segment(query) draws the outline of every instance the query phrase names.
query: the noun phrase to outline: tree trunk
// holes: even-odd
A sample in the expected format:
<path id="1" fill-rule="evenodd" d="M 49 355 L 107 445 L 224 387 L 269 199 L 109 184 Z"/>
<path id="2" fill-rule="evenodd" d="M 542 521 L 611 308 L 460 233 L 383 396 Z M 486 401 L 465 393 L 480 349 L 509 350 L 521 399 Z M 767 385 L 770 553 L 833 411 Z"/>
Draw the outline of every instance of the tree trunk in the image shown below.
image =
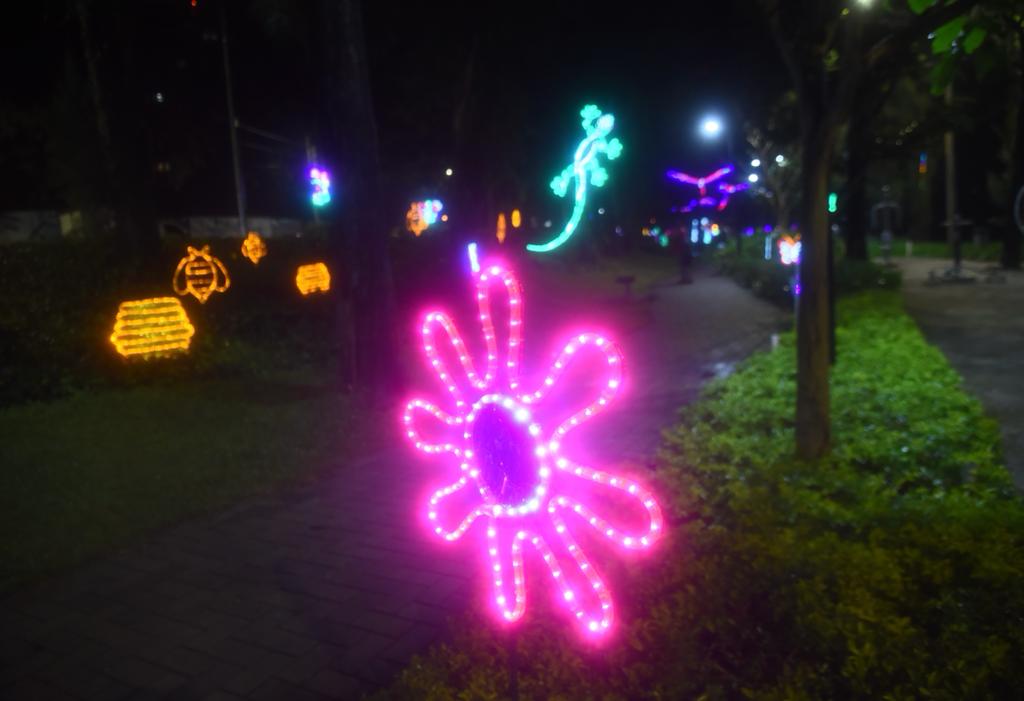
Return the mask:
<path id="1" fill-rule="evenodd" d="M 101 152 L 105 177 L 105 186 L 102 191 L 107 201 L 91 203 L 97 210 L 92 216 L 97 216 L 102 205 L 114 207 L 118 214 L 115 232 L 122 244 L 122 250 L 134 252 L 136 240 L 133 235 L 135 227 L 130 205 L 128 201 L 115 154 L 107 102 L 100 84 L 98 63 L 99 58 L 94 39 L 89 9 L 84 0 L 78 0 L 75 5 L 82 51 L 85 62 L 95 126 Z"/>
<path id="2" fill-rule="evenodd" d="M 104 168 L 112 186 L 116 176 L 116 169 L 113 154 L 113 149 L 108 120 L 105 108 L 105 104 L 99 82 L 98 71 L 98 59 L 93 40 L 87 6 L 82 0 L 78 0 L 75 5 L 75 9 L 79 27 L 79 34 L 86 66 L 94 119 L 97 132 L 103 154 Z"/>
<path id="3" fill-rule="evenodd" d="M 1001 263 L 1004 268 L 1017 269 L 1021 268 L 1021 239 L 1024 233 L 1018 228 L 1016 218 L 1024 213 L 1016 213 L 1017 195 L 1024 187 L 1024 31 L 1018 31 L 1018 43 L 1020 52 L 1018 86 L 1018 101 L 1011 160 L 1011 177 L 1010 200 L 1011 216 L 1004 233 L 1001 257 Z"/>
<path id="4" fill-rule="evenodd" d="M 775 196 L 774 200 L 775 204 L 776 218 L 775 231 L 785 231 L 789 229 L 791 218 L 791 205 L 787 195 L 783 194 L 782 187 L 775 190 Z"/>
<path id="5" fill-rule="evenodd" d="M 351 308 L 354 343 L 354 386 L 371 393 L 374 399 L 383 399 L 397 384 L 393 337 L 393 292 L 388 243 L 388 216 L 384 213 L 377 129 L 372 100 L 360 0 L 342 0 L 336 3 L 324 1 L 321 5 L 328 45 L 326 49 L 329 62 L 327 85 L 334 162 L 336 170 L 345 169 L 341 177 L 348 206 L 340 211 L 345 238 L 332 231 L 332 255 L 337 266 L 344 265 L 349 271 Z M 342 309 L 337 317 L 344 318 L 347 310 Z"/>
<path id="6" fill-rule="evenodd" d="M 847 139 L 848 158 L 847 169 L 847 191 L 845 240 L 846 244 L 846 258 L 864 261 L 868 259 L 867 235 L 868 226 L 866 185 L 867 181 L 868 151 L 870 147 L 870 136 L 867 119 L 856 110 L 848 126 Z"/>
<path id="7" fill-rule="evenodd" d="M 802 191 L 801 220 L 803 233 L 800 264 L 800 291 L 797 316 L 797 366 L 796 451 L 799 458 L 811 460 L 823 457 L 830 450 L 830 404 L 829 393 L 830 327 L 828 277 L 828 244 L 827 179 L 830 168 L 835 129 L 812 116 L 815 111 L 812 106 L 805 113 L 811 113 L 803 125 L 801 187 Z"/>

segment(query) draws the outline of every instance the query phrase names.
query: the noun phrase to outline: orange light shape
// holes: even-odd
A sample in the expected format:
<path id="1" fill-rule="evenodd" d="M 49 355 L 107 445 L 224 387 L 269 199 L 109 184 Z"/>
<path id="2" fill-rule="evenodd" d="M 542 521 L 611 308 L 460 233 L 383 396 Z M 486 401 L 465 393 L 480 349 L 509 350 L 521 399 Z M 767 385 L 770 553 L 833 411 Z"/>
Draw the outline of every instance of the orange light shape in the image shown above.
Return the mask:
<path id="1" fill-rule="evenodd" d="M 427 223 L 422 219 L 419 203 L 413 201 L 406 215 L 406 223 L 407 229 L 417 237 L 421 235 L 428 227 Z"/>
<path id="2" fill-rule="evenodd" d="M 172 282 L 174 290 L 178 295 L 192 294 L 201 303 L 205 303 L 213 292 L 222 292 L 229 288 L 230 280 L 226 269 L 221 261 L 209 253 L 209 245 L 204 245 L 200 251 L 188 245 L 187 250 L 187 256 L 180 261 L 176 269 Z"/>
<path id="3" fill-rule="evenodd" d="M 499 213 L 497 220 L 496 231 L 496 237 L 500 245 L 503 244 L 506 237 L 506 218 L 504 213 Z"/>
<path id="4" fill-rule="evenodd" d="M 261 236 L 256 231 L 249 231 L 241 247 L 242 254 L 254 264 L 258 264 L 259 260 L 267 254 L 267 248 Z"/>
<path id="5" fill-rule="evenodd" d="M 121 302 L 117 313 L 113 332 L 110 338 L 118 353 L 126 357 L 137 356 L 145 358 L 187 350 L 195 331 L 178 299 L 170 296 Z"/>
<path id="6" fill-rule="evenodd" d="M 522 222 L 520 210 L 514 208 L 511 213 L 510 220 L 511 226 L 516 229 L 520 227 Z"/>
<path id="7" fill-rule="evenodd" d="M 329 292 L 331 279 L 329 271 L 326 265 L 322 261 L 317 263 L 302 265 L 297 269 L 296 280 L 296 284 L 301 294 L 308 295 L 314 292 Z"/>

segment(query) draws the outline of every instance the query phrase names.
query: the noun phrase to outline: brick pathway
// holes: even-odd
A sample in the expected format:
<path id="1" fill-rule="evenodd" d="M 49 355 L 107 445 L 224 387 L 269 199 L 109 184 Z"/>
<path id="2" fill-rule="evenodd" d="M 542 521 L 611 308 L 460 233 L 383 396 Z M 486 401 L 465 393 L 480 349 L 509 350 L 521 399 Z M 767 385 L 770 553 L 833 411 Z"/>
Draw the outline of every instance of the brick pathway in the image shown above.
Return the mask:
<path id="1" fill-rule="evenodd" d="M 440 635 L 446 619 L 483 591 L 476 553 L 462 547 L 442 547 L 409 521 L 427 484 L 428 468 L 399 448 L 340 467 L 319 482 L 176 527 L 152 539 L 147 545 L 107 557 L 42 587 L 0 600 L 0 699 L 304 699 L 351 698 L 387 683 L 411 656 Z M 659 287 L 653 304 L 655 324 L 623 340 L 632 375 L 633 391 L 607 422 L 617 430 L 596 432 L 597 448 L 608 461 L 643 462 L 656 448 L 660 429 L 674 420 L 676 408 L 692 398 L 703 381 L 760 346 L 785 322 L 785 315 L 723 279 L 700 275 L 695 285 Z"/>

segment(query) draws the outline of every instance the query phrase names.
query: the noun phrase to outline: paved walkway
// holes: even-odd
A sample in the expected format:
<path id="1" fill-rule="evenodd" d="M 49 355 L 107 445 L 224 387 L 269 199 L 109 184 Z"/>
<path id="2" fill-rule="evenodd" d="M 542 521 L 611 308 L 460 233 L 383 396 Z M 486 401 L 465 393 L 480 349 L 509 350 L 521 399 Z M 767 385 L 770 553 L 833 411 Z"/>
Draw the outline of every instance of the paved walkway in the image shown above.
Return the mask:
<path id="1" fill-rule="evenodd" d="M 399 448 L 343 466 L 319 482 L 170 529 L 142 547 L 108 557 L 42 587 L 0 601 L 0 698 L 9 699 L 289 699 L 349 698 L 387 683 L 411 656 L 440 635 L 446 618 L 463 610 L 467 598 L 483 594 L 476 552 L 431 541 L 410 520 L 426 485 L 424 467 Z M 721 278 L 699 276 L 694 286 L 659 286 L 652 307 L 654 322 L 623 339 L 633 383 L 632 393 L 603 421 L 617 430 L 597 432 L 601 454 L 609 461 L 644 462 L 657 446 L 661 428 L 673 421 L 677 407 L 693 398 L 702 382 L 757 348 L 767 346 L 769 334 L 786 323 L 786 315 Z"/>
<path id="2" fill-rule="evenodd" d="M 985 408 L 1001 424 L 1004 459 L 1017 487 L 1024 490 L 1024 272 L 1002 272 L 1003 282 L 987 282 L 984 274 L 991 266 L 978 263 L 966 263 L 965 270 L 976 275 L 977 281 L 967 284 L 926 285 L 930 271 L 942 271 L 949 267 L 949 262 L 936 259 L 915 259 L 897 258 L 896 262 L 904 272 L 904 295 L 907 309 L 919 324 L 928 340 L 938 346 L 964 378 L 967 389 L 980 398 Z"/>

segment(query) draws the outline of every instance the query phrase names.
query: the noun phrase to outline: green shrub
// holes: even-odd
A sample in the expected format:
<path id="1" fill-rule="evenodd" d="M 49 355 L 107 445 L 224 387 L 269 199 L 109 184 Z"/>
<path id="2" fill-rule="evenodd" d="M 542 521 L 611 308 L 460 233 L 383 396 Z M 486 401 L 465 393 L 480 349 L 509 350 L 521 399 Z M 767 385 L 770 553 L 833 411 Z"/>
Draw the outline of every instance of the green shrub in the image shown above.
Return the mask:
<path id="1" fill-rule="evenodd" d="M 601 562 L 620 603 L 620 629 L 603 649 L 583 650 L 561 614 L 537 595 L 515 641 L 518 691 L 525 698 L 975 699 L 1016 697 L 1024 682 L 1024 591 L 1024 508 L 999 460 L 997 427 L 961 389 L 959 378 L 901 310 L 896 294 L 877 292 L 840 301 L 839 360 L 832 378 L 834 452 L 829 460 L 813 465 L 793 461 L 794 338 L 785 336 L 779 349 L 754 356 L 733 376 L 713 382 L 667 434 L 657 479 L 673 525 L 659 555 L 628 566 L 605 558 Z M 396 698 L 507 698 L 511 646 L 476 609 L 454 625 L 451 641 L 415 660 L 385 696 Z"/>
<path id="2" fill-rule="evenodd" d="M 727 249 L 719 252 L 714 259 L 718 271 L 729 276 L 756 294 L 774 303 L 789 307 L 793 305 L 792 287 L 795 270 L 794 266 L 784 266 L 776 260 L 766 261 L 763 257 L 748 255 L 746 247 L 742 256 L 736 256 L 734 252 Z M 870 262 L 845 259 L 840 259 L 835 266 L 835 280 L 836 290 L 839 295 L 846 295 L 873 289 L 895 289 L 901 286 L 901 273 L 897 270 L 882 267 Z"/>
<path id="3" fill-rule="evenodd" d="M 271 240 L 271 254 L 256 267 L 240 256 L 236 239 L 215 239 L 210 248 L 228 267 L 232 282 L 227 294 L 216 294 L 204 305 L 187 296 L 181 301 L 197 331 L 188 353 L 155 360 L 125 359 L 116 354 L 109 340 L 120 301 L 174 294 L 171 281 L 185 244 L 170 243 L 142 258 L 123 253 L 110 241 L 101 239 L 86 242 L 65 241 L 7 246 L 0 248 L 0 406 L 52 399 L 86 388 L 135 386 L 232 376 L 258 377 L 303 365 L 321 366 L 336 359 L 339 350 L 333 333 L 324 333 L 337 325 L 337 290 L 343 289 L 341 270 L 337 272 L 335 294 L 303 298 L 294 289 L 295 265 L 322 256 L 317 240 Z"/>

